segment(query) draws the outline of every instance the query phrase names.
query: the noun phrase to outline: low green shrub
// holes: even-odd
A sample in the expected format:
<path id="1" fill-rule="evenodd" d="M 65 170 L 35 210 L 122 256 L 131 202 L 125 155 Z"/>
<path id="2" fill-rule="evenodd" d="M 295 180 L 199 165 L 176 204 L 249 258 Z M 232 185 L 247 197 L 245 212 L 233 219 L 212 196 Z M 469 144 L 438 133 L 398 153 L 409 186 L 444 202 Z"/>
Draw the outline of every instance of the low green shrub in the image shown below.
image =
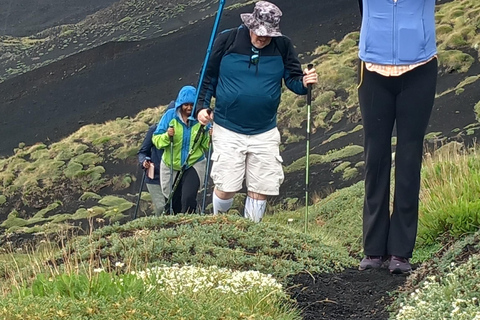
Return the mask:
<path id="1" fill-rule="evenodd" d="M 339 252 L 307 234 L 295 232 L 281 225 L 263 223 L 256 224 L 246 219 L 230 215 L 226 216 L 217 216 L 178 215 L 174 216 L 150 217 L 138 219 L 123 225 L 108 226 L 95 231 L 92 235 L 73 239 L 68 250 L 75 253 L 82 261 L 90 260 L 94 251 L 96 263 L 100 266 L 108 268 L 109 261 L 130 261 L 134 268 L 141 266 L 172 265 L 176 263 L 183 265 L 208 266 L 217 266 L 237 270 L 256 270 L 266 274 L 271 274 L 279 279 L 306 270 L 310 272 L 331 272 L 340 271 L 347 266 L 351 265 L 352 261 L 344 251 Z"/>

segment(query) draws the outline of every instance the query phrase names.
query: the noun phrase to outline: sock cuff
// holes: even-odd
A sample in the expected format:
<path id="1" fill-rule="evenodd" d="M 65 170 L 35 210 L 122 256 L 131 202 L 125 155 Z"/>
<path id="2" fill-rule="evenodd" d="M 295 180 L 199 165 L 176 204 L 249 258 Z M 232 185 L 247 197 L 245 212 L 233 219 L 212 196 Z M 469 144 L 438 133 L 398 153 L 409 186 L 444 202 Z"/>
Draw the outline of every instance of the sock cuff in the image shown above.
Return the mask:
<path id="1" fill-rule="evenodd" d="M 248 196 L 246 197 L 245 203 L 244 216 L 257 223 L 261 221 L 264 215 L 266 207 L 267 200 L 266 199 L 264 200 L 254 199 Z"/>
<path id="2" fill-rule="evenodd" d="M 233 202 L 233 198 L 229 199 L 220 199 L 216 194 L 214 190 L 212 198 L 214 214 L 218 214 L 220 212 L 225 212 L 229 210 Z"/>

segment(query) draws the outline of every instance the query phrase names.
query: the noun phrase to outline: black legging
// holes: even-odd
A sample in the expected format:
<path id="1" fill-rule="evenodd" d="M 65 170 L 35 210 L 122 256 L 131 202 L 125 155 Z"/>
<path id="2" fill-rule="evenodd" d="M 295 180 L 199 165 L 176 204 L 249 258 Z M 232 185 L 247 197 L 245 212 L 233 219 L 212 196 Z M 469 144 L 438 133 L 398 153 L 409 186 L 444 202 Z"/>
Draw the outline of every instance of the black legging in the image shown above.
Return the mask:
<path id="1" fill-rule="evenodd" d="M 196 209 L 197 205 L 197 200 L 196 202 L 197 195 L 200 185 L 200 181 L 197 173 L 194 167 L 189 167 L 183 174 L 180 183 L 174 193 L 172 200 L 172 205 L 174 213 L 194 213 Z M 165 210 L 169 213 L 169 205 L 166 205 Z"/>
<path id="2" fill-rule="evenodd" d="M 420 185 L 420 174 L 423 151 L 423 141 L 434 102 L 437 74 L 437 59 L 433 60 L 398 77 L 386 77 L 366 69 L 363 62 L 358 93 L 364 129 L 365 181 L 365 198 L 363 214 L 363 238 L 365 255 L 374 256 L 394 255 L 407 258 L 411 257 L 415 243 L 418 221 L 418 201 Z M 397 139 L 395 162 L 395 185 L 393 209 L 391 216 L 389 211 L 391 160 L 391 137 L 394 125 L 396 123 Z"/>

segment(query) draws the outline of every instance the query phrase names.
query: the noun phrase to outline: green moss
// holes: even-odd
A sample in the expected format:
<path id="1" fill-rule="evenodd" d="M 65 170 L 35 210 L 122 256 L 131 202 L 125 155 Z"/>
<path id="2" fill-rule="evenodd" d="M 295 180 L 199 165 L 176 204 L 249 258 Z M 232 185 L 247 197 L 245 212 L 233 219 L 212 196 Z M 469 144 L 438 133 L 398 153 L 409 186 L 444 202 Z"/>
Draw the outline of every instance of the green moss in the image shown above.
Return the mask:
<path id="1" fill-rule="evenodd" d="M 351 145 L 339 150 L 333 150 L 324 155 L 316 154 L 311 154 L 309 160 L 310 165 L 322 163 L 327 163 L 335 161 L 344 159 L 349 157 L 354 156 L 363 152 L 363 147 L 354 145 Z M 306 161 L 305 157 L 301 157 L 303 158 L 298 159 L 291 164 L 285 168 L 285 172 L 289 173 L 297 171 L 304 170 L 305 168 Z"/>
<path id="2" fill-rule="evenodd" d="M 82 194 L 82 196 L 78 199 L 81 201 L 85 201 L 89 199 L 96 199 L 98 200 L 102 198 L 101 196 L 93 192 L 86 192 Z"/>
<path id="3" fill-rule="evenodd" d="M 131 145 L 126 145 L 121 147 L 116 150 L 115 149 L 114 155 L 116 158 L 124 160 L 130 157 L 135 157 L 137 153 L 140 146 L 139 144 L 141 141 L 135 144 Z"/>
<path id="4" fill-rule="evenodd" d="M 121 24 L 131 21 L 132 19 L 132 18 L 128 16 L 126 17 L 125 17 L 118 22 L 120 24 Z"/>
<path id="5" fill-rule="evenodd" d="M 6 203 L 7 201 L 7 200 L 6 196 L 2 195 L 0 195 L 0 206 Z"/>
<path id="6" fill-rule="evenodd" d="M 47 147 L 46 145 L 42 143 L 37 143 L 39 144 L 36 144 L 30 147 L 27 151 L 27 152 L 31 154 L 38 150 L 46 149 Z"/>
<path id="7" fill-rule="evenodd" d="M 130 203 L 130 202 L 122 198 L 114 196 L 107 196 L 105 197 L 99 201 L 99 204 L 106 206 L 111 206 L 109 207 L 115 206 L 117 207 L 125 203 Z"/>
<path id="8" fill-rule="evenodd" d="M 456 49 L 464 46 L 468 43 L 467 42 L 464 37 L 460 32 L 454 32 L 449 34 L 445 40 L 444 45 L 449 49 Z"/>
<path id="9" fill-rule="evenodd" d="M 337 123 L 341 121 L 343 117 L 344 113 L 344 111 L 342 110 L 337 110 L 332 116 L 331 120 L 330 121 L 330 122 L 335 123 Z"/>
<path id="10" fill-rule="evenodd" d="M 94 165 L 103 161 L 103 158 L 93 153 L 89 152 L 85 153 L 84 153 L 73 158 L 72 161 L 74 161 L 80 164 L 87 165 Z"/>
<path id="11" fill-rule="evenodd" d="M 22 227 L 27 225 L 28 223 L 25 219 L 19 218 L 18 215 L 19 213 L 15 210 L 13 210 L 8 216 L 7 218 L 0 226 L 6 229 L 10 229 L 14 227 Z M 10 233 L 13 230 L 9 230 Z"/>
<path id="12" fill-rule="evenodd" d="M 331 162 L 343 159 L 363 153 L 363 147 L 361 146 L 354 145 L 350 145 L 338 150 L 333 150 L 325 155 L 324 160 L 326 162 Z"/>
<path id="13" fill-rule="evenodd" d="M 343 162 L 334 168 L 333 173 L 336 173 L 344 171 L 344 170 L 350 166 L 351 162 L 345 161 L 347 162 Z"/>
<path id="14" fill-rule="evenodd" d="M 49 205 L 45 208 L 41 210 L 40 210 L 32 217 L 37 219 L 41 218 L 44 218 L 47 213 L 59 207 L 62 203 L 58 201 L 55 202 Z"/>
<path id="15" fill-rule="evenodd" d="M 325 142 L 330 142 L 340 138 L 348 135 L 348 133 L 346 132 L 339 132 L 337 133 L 333 134 L 324 142 L 327 143 Z"/>
<path id="16" fill-rule="evenodd" d="M 95 146 L 102 145 L 108 142 L 112 139 L 110 136 L 103 136 L 93 140 L 92 143 Z"/>
<path id="17" fill-rule="evenodd" d="M 358 168 L 346 168 L 343 172 L 342 179 L 345 181 L 355 178 L 359 173 L 357 169 Z"/>
<path id="18" fill-rule="evenodd" d="M 441 36 L 444 35 L 449 34 L 453 31 L 453 27 L 451 25 L 445 24 L 440 24 L 442 25 L 438 25 L 436 29 L 437 36 Z"/>
<path id="19" fill-rule="evenodd" d="M 442 132 L 431 132 L 427 134 L 426 133 L 425 138 L 426 140 L 433 139 L 435 139 L 441 136 L 442 134 Z"/>
<path id="20" fill-rule="evenodd" d="M 83 165 L 79 163 L 72 161 L 71 160 L 64 171 L 64 175 L 68 178 L 73 178 L 79 175 L 83 170 Z"/>
<path id="21" fill-rule="evenodd" d="M 51 151 L 55 154 L 55 159 L 65 161 L 70 160 L 76 156 L 84 153 L 88 148 L 89 147 L 83 144 L 77 143 L 69 144 L 71 143 L 57 143 L 52 146 Z"/>
<path id="22" fill-rule="evenodd" d="M 440 63 L 446 70 L 446 72 L 456 71 L 462 73 L 468 71 L 475 60 L 472 56 L 461 51 L 457 50 L 449 50 L 445 51 L 439 51 L 439 59 Z"/>
<path id="23" fill-rule="evenodd" d="M 30 153 L 30 159 L 36 160 L 37 159 L 49 159 L 50 152 L 48 151 L 50 150 L 45 149 L 41 148 L 43 149 L 38 149 Z"/>
<path id="24" fill-rule="evenodd" d="M 355 164 L 355 168 L 359 168 L 364 167 L 365 163 L 364 161 L 361 161 Z"/>
<path id="25" fill-rule="evenodd" d="M 474 110 L 477 121 L 480 121 L 480 101 L 476 103 L 474 107 Z"/>

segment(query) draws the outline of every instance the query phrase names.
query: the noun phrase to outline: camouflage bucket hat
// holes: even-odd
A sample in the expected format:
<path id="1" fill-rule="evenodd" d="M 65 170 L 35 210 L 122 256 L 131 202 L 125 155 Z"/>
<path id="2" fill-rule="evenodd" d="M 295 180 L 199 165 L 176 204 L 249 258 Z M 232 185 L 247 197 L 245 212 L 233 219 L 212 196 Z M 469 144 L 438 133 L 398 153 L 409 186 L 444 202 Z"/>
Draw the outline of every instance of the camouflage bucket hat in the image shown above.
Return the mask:
<path id="1" fill-rule="evenodd" d="M 242 20 L 246 27 L 258 36 L 262 36 L 277 37 L 282 36 L 279 26 L 280 20 L 282 13 L 280 9 L 275 5 L 269 2 L 265 1 L 260 1 L 256 3 L 253 13 L 245 13 L 240 15 Z"/>

